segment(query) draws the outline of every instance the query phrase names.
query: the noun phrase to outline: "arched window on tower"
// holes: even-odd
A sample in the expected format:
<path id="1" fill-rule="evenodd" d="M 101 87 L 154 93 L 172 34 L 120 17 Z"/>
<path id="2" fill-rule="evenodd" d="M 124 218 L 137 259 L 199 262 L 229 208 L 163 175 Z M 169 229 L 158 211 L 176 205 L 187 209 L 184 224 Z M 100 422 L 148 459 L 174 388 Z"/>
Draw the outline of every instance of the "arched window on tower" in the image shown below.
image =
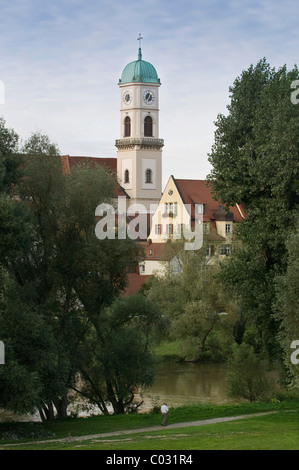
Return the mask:
<path id="1" fill-rule="evenodd" d="M 146 116 L 144 120 L 144 136 L 150 136 L 150 138 L 153 134 L 153 122 L 151 117 L 150 116 Z"/>
<path id="2" fill-rule="evenodd" d="M 145 183 L 152 183 L 152 171 L 151 169 L 147 169 L 145 173 Z"/>
<path id="3" fill-rule="evenodd" d="M 124 121 L 124 135 L 125 137 L 129 137 L 131 134 L 131 120 L 129 116 L 126 116 L 126 117 Z"/>
<path id="4" fill-rule="evenodd" d="M 124 182 L 125 184 L 130 182 L 130 178 L 129 171 L 127 168 L 124 173 Z"/>

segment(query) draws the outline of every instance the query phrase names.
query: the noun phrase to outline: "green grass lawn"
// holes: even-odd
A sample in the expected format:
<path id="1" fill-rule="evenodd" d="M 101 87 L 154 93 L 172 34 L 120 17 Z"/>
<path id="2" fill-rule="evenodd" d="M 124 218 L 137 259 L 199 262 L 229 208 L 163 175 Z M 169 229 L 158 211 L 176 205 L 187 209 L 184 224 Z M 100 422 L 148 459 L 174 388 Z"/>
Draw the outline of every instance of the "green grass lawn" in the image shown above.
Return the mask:
<path id="1" fill-rule="evenodd" d="M 80 441 L 46 442 L 40 444 L 34 441 L 45 439 L 46 435 L 37 437 L 30 442 L 22 445 L 16 440 L 0 440 L 0 446 L 6 442 L 14 443 L 18 442 L 18 446 L 5 447 L 6 449 L 23 450 L 124 450 L 269 450 L 299 450 L 299 401 L 277 403 L 225 405 L 183 407 L 171 410 L 169 423 L 189 421 L 216 417 L 235 416 L 266 411 L 275 410 L 277 413 L 255 417 L 250 417 L 236 421 L 207 424 L 201 426 L 183 427 L 175 429 L 166 428 L 156 431 L 89 439 Z M 41 425 L 49 438 L 56 439 L 69 436 L 79 436 L 96 434 L 120 430 L 136 429 L 160 424 L 160 416 L 151 413 L 143 415 L 134 415 L 99 417 L 85 419 L 69 420 Z M 7 425 L 0 423 L 0 437 L 3 432 Z"/>
<path id="2" fill-rule="evenodd" d="M 299 450 L 299 411 L 281 411 L 272 415 L 248 418 L 242 420 L 175 429 L 164 428 L 159 431 L 142 433 L 106 438 L 91 439 L 87 441 L 82 441 L 58 443 L 21 445 L 17 449 L 36 450 L 110 450 L 116 452 L 120 450 L 225 450 Z"/>

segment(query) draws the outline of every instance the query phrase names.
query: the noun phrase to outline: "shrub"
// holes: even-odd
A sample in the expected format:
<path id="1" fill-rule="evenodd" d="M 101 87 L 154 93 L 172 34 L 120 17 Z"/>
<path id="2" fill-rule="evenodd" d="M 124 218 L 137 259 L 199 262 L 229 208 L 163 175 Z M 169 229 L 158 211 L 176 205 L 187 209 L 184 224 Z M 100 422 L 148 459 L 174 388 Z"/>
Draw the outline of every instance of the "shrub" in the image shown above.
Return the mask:
<path id="1" fill-rule="evenodd" d="M 244 398 L 252 402 L 265 397 L 268 392 L 270 387 L 266 375 L 266 368 L 263 361 L 256 355 L 252 347 L 244 343 L 240 345 L 234 344 L 232 356 L 229 362 L 229 370 L 227 376 L 227 390 L 228 396 L 236 398 Z"/>

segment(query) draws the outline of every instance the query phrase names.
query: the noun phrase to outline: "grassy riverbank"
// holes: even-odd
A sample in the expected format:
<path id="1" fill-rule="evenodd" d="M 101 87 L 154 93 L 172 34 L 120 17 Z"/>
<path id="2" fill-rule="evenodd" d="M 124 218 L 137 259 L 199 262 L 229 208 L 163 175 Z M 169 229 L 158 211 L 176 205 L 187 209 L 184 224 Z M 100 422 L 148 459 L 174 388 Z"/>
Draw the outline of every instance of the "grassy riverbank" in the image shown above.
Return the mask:
<path id="1" fill-rule="evenodd" d="M 91 435 L 120 431 L 136 430 L 148 427 L 160 425 L 161 420 L 160 415 L 156 413 L 68 419 L 63 421 L 51 423 L 0 423 L 0 448 L 13 449 L 102 449 L 115 450 L 120 449 L 133 450 L 162 449 L 166 450 L 177 449 L 211 449 L 215 448 L 228 449 L 254 448 L 259 449 L 299 449 L 299 399 L 279 402 L 227 405 L 205 405 L 187 406 L 170 409 L 169 424 L 182 423 L 198 420 L 245 415 L 272 411 L 276 414 L 263 415 L 230 422 L 223 422 L 193 427 L 182 427 L 178 429 L 164 428 L 160 430 L 143 432 L 132 435 L 93 439 Z M 91 436 L 85 440 L 73 442 L 69 439 L 76 436 Z M 8 446 L 17 442 L 18 446 Z M 58 439 L 65 439 L 59 443 Z M 38 443 L 45 440 L 49 442 Z"/>

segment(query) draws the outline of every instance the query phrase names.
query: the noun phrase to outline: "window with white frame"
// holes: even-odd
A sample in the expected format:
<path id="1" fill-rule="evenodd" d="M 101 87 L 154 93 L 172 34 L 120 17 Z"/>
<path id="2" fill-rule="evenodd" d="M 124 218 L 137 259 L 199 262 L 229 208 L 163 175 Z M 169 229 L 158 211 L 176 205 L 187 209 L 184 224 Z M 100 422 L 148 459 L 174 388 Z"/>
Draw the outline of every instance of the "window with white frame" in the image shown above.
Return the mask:
<path id="1" fill-rule="evenodd" d="M 220 255 L 229 255 L 231 252 L 231 247 L 232 249 L 231 245 L 222 245 L 220 248 Z"/>
<path id="2" fill-rule="evenodd" d="M 197 214 L 204 214 L 204 204 L 197 204 Z"/>
<path id="3" fill-rule="evenodd" d="M 164 203 L 164 214 L 166 214 L 177 215 L 178 205 L 178 203 L 176 202 L 172 202 L 168 203 Z"/>
<path id="4" fill-rule="evenodd" d="M 140 266 L 140 273 L 144 273 L 145 271 L 145 266 L 146 265 L 142 264 Z"/>
<path id="5" fill-rule="evenodd" d="M 174 234 L 173 233 L 173 224 L 167 224 L 166 229 L 167 229 L 167 233 L 170 235 Z"/>
<path id="6" fill-rule="evenodd" d="M 225 231 L 226 235 L 230 235 L 231 233 L 231 224 L 227 223 L 225 226 Z"/>
<path id="7" fill-rule="evenodd" d="M 159 235 L 162 234 L 162 225 L 160 224 L 156 224 L 155 227 L 155 234 Z"/>

